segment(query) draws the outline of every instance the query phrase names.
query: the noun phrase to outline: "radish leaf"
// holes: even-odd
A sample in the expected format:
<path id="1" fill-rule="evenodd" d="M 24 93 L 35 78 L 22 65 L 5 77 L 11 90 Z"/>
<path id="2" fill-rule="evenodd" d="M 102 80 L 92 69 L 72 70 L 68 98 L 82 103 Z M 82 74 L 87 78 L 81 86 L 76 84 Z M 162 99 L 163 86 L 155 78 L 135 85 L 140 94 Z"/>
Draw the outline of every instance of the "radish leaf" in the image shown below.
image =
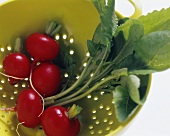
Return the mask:
<path id="1" fill-rule="evenodd" d="M 148 74 L 148 71 L 152 72 L 155 71 L 162 71 L 168 69 L 170 66 L 170 61 L 169 63 L 170 55 L 170 31 L 159 31 L 157 32 L 153 32 L 149 34 L 142 37 L 137 43 L 135 47 L 135 60 L 131 66 L 132 68 L 131 73 L 136 74 L 134 73 L 138 73 L 139 75 L 139 70 L 143 72 L 142 73 L 146 70 Z"/>
<path id="2" fill-rule="evenodd" d="M 145 32 L 145 34 L 148 34 L 152 32 L 166 30 L 170 30 L 170 8 L 166 9 L 162 9 L 161 11 L 155 11 L 146 15 L 147 16 L 142 16 L 138 19 L 143 23 L 144 26 Z"/>
<path id="3" fill-rule="evenodd" d="M 132 100 L 131 99 L 129 95 L 129 93 L 127 89 L 121 86 L 117 86 L 113 92 L 114 102 L 116 104 L 114 104 L 116 112 L 116 115 L 119 121 L 122 122 L 126 121 L 126 120 L 132 112 L 136 108 L 137 104 Z"/>

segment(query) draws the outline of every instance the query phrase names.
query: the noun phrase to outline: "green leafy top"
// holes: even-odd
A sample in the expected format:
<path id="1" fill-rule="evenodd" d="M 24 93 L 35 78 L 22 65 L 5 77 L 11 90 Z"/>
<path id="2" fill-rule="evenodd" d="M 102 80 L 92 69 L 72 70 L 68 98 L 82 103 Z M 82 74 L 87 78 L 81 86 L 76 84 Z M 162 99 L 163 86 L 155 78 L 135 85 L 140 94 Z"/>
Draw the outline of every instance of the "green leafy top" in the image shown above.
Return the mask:
<path id="1" fill-rule="evenodd" d="M 145 16 L 141 16 L 138 20 L 139 20 L 143 23 L 145 31 L 144 30 L 145 34 L 148 34 L 152 32 L 159 31 L 163 31 L 165 30 L 170 31 L 170 8 L 167 9 L 162 9 L 161 11 L 157 11 L 155 10 L 154 12 L 150 13 Z"/>
<path id="2" fill-rule="evenodd" d="M 115 12 L 115 0 L 91 0 L 95 6 L 99 13 L 101 22 L 97 27 L 92 40 L 87 40 L 87 45 L 90 56 L 87 61 L 87 66 L 83 70 L 78 80 L 69 87 L 59 94 L 45 99 L 45 101 L 50 101 L 54 99 L 57 105 L 62 105 L 70 103 L 80 99 L 84 97 L 93 91 L 102 89 L 108 92 L 112 92 L 115 104 L 116 115 L 119 121 L 122 122 L 126 121 L 127 119 L 136 108 L 139 105 L 143 105 L 146 99 L 146 87 L 144 92 L 142 86 L 142 80 L 140 80 L 142 75 L 147 75 L 156 72 L 162 71 L 170 68 L 170 9 L 163 10 L 154 12 L 136 19 L 131 19 L 125 18 L 118 21 Z M 93 73 L 93 76 L 90 75 Z"/>

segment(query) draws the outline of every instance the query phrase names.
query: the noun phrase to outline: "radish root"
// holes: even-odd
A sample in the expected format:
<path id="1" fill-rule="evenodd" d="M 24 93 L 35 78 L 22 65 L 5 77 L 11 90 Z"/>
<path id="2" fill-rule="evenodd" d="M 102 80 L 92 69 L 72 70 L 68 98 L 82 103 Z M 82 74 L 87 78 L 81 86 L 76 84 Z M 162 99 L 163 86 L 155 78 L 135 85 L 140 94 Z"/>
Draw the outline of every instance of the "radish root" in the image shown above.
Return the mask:
<path id="1" fill-rule="evenodd" d="M 14 108 L 0 108 L 0 111 L 5 111 L 16 112 L 16 107 L 12 107 Z"/>
<path id="2" fill-rule="evenodd" d="M 0 74 L 4 76 L 10 78 L 8 77 L 21 80 L 23 80 L 26 78 L 21 78 L 8 75 L 1 72 L 0 73 Z"/>
<path id="3" fill-rule="evenodd" d="M 26 122 L 22 122 L 17 124 L 16 133 L 19 135 L 17 136 L 21 136 L 18 131 L 20 125 L 24 124 Z"/>
<path id="4" fill-rule="evenodd" d="M 42 111 L 39 115 L 38 117 L 39 117 L 43 114 L 44 110 L 45 103 L 44 99 L 41 95 L 35 88 L 33 85 L 32 80 L 32 71 L 31 69 L 30 76 L 30 85 L 35 92 L 39 95 L 42 100 L 43 108 L 42 106 Z"/>

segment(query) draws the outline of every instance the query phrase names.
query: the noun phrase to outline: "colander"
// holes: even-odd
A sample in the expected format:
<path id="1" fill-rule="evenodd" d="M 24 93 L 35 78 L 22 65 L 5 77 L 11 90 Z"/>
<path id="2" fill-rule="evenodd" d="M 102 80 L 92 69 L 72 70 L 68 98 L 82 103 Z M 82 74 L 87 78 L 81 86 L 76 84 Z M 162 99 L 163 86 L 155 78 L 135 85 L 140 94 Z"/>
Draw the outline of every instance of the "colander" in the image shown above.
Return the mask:
<path id="1" fill-rule="evenodd" d="M 18 37 L 25 39 L 30 33 L 37 32 L 43 32 L 46 24 L 51 20 L 56 21 L 60 23 L 65 27 L 62 31 L 57 37 L 61 40 L 68 42 L 73 55 L 75 55 L 79 62 L 79 65 L 83 65 L 84 61 L 83 61 L 87 54 L 87 50 L 86 43 L 87 39 L 91 39 L 96 28 L 99 22 L 99 15 L 96 9 L 92 3 L 88 0 L 10 0 L 0 5 L 0 71 L 3 72 L 2 63 L 3 60 L 6 55 L 13 51 L 14 40 Z M 118 135 L 134 118 L 141 108 L 141 105 L 137 109 L 133 114 L 126 122 L 122 123 L 118 122 L 115 115 L 114 102 L 112 95 L 108 94 L 104 94 L 100 92 L 94 92 L 80 100 L 75 102 L 77 104 L 83 108 L 83 110 L 79 116 L 81 123 L 81 129 L 80 136 L 111 136 Z M 14 107 L 16 99 L 20 91 L 27 88 L 27 82 L 23 81 L 18 84 L 14 86 L 10 86 L 7 78 L 0 74 L 0 108 Z M 0 136 L 19 136 L 16 132 L 18 121 L 15 113 L 7 111 L 0 111 Z M 24 127 L 21 124 L 18 128 L 18 131 L 21 136 L 45 136 L 43 130 L 39 127 L 32 129 Z M 149 75 L 147 76 L 141 76 L 141 84 L 142 88 L 148 92 L 151 79 Z M 120 18 L 122 14 L 118 14 Z"/>

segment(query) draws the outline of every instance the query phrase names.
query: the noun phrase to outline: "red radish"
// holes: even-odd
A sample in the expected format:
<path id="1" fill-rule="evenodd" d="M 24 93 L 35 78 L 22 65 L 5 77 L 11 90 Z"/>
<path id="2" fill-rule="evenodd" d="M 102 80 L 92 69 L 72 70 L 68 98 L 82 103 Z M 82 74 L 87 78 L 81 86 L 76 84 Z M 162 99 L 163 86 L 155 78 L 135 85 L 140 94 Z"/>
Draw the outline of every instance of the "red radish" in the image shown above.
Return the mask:
<path id="1" fill-rule="evenodd" d="M 59 69 L 55 64 L 48 62 L 44 62 L 40 64 L 34 68 L 32 72 L 32 76 L 30 80 L 32 81 L 32 84 L 35 89 L 42 97 L 46 97 L 54 95 L 58 93 L 59 93 L 59 89 L 61 82 L 61 73 Z"/>
<path id="2" fill-rule="evenodd" d="M 10 85 L 14 85 L 18 83 L 20 80 L 18 79 L 12 78 L 10 77 L 8 78 L 9 80 Z"/>
<path id="3" fill-rule="evenodd" d="M 26 48 L 31 57 L 33 57 L 35 61 L 50 61 L 54 59 L 58 56 L 60 48 L 58 42 L 46 35 L 39 33 L 34 33 L 30 35 L 26 40 Z"/>
<path id="4" fill-rule="evenodd" d="M 79 114 L 80 110 L 81 111 L 80 107 L 77 108 L 79 109 L 78 112 L 75 110 L 77 107 L 76 108 L 74 104 L 73 106 L 74 108 L 73 112 L 71 109 L 71 113 L 74 115 L 70 117 L 70 110 L 66 108 L 59 106 L 52 106 L 46 109 L 42 115 L 41 121 L 42 125 L 42 127 L 47 136 L 57 136 L 55 135 L 62 136 L 77 136 L 79 134 L 80 130 L 80 123 L 78 119 L 78 118 L 75 117 L 75 115 Z"/>
<path id="5" fill-rule="evenodd" d="M 43 105 L 42 104 L 41 99 L 37 93 L 34 90 L 30 89 L 26 89 L 28 90 L 23 90 L 19 95 L 17 99 L 17 103 L 16 107 L 17 115 L 19 122 L 23 124 L 21 125 L 27 126 L 25 127 L 33 128 L 39 125 L 41 121 L 41 116 L 39 116 L 43 109 Z"/>
<path id="6" fill-rule="evenodd" d="M 31 67 L 31 65 L 30 61 L 24 54 L 20 53 L 12 53 L 8 55 L 7 55 L 3 61 L 3 68 L 5 72 L 5 74 L 9 75 L 8 76 L 20 78 L 28 78 L 30 73 Z M 17 83 L 17 79 L 14 79 L 10 78 L 9 77 L 9 81 L 11 79 L 11 82 L 9 83 L 14 84 L 15 84 L 16 81 Z"/>

